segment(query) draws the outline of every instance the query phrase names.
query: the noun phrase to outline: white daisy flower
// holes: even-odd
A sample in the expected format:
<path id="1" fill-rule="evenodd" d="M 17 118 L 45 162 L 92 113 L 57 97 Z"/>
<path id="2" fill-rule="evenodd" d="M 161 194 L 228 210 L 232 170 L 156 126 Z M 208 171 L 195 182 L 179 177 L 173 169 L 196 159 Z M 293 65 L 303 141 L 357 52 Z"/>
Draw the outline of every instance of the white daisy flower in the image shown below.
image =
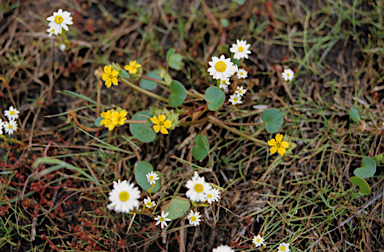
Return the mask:
<path id="1" fill-rule="evenodd" d="M 195 227 L 199 225 L 201 221 L 201 215 L 198 211 L 194 212 L 193 211 L 192 209 L 187 217 L 188 221 L 189 219 L 189 224 L 194 225 Z"/>
<path id="2" fill-rule="evenodd" d="M 218 202 L 218 201 L 220 198 L 220 191 L 217 189 L 213 189 L 213 188 L 207 192 L 206 195 L 206 199 L 210 205 L 211 204 L 214 202 Z"/>
<path id="3" fill-rule="evenodd" d="M 57 35 L 58 34 L 56 30 L 54 28 L 50 27 L 47 29 L 48 34 L 49 32 L 48 36 L 51 37 L 53 35 Z"/>
<path id="4" fill-rule="evenodd" d="M 264 238 L 262 237 L 260 236 L 262 235 L 256 235 L 258 236 L 254 236 L 252 241 L 255 246 L 258 247 L 262 246 L 264 242 Z"/>
<path id="5" fill-rule="evenodd" d="M 248 77 L 248 73 L 245 69 L 241 68 L 240 68 L 237 73 L 237 77 L 240 79 L 244 79 Z"/>
<path id="6" fill-rule="evenodd" d="M 226 59 L 224 55 L 221 55 L 220 58 L 214 56 L 210 62 L 208 63 L 211 67 L 207 70 L 212 76 L 213 79 L 225 79 L 230 77 L 234 74 L 236 70 L 233 64 L 230 60 L 230 58 Z"/>
<path id="7" fill-rule="evenodd" d="M 4 111 L 4 115 L 9 119 L 7 120 L 15 120 L 19 118 L 19 114 L 20 112 L 15 108 L 12 107 L 14 106 L 10 106 L 9 109 Z"/>
<path id="8" fill-rule="evenodd" d="M 212 252 L 236 252 L 227 245 L 222 245 L 218 246 L 219 247 L 213 249 Z"/>
<path id="9" fill-rule="evenodd" d="M 233 104 L 231 105 L 242 104 L 241 97 L 242 96 L 240 96 L 236 93 L 232 95 L 231 94 L 229 101 Z"/>
<path id="10" fill-rule="evenodd" d="M 251 51 L 247 49 L 250 47 L 250 44 L 245 44 L 247 43 L 246 40 L 237 40 L 237 42 L 236 44 L 232 44 L 232 47 L 230 48 L 230 52 L 234 53 L 234 58 L 240 60 L 238 59 L 244 58 L 248 59 L 248 54 L 251 54 Z"/>
<path id="11" fill-rule="evenodd" d="M 158 174 L 152 171 L 153 172 L 150 172 L 147 174 L 146 175 L 148 181 L 151 185 L 156 183 L 156 179 L 157 180 L 159 179 Z"/>
<path id="12" fill-rule="evenodd" d="M 291 81 L 294 77 L 294 72 L 290 69 L 285 69 L 283 73 L 282 74 L 283 79 L 286 81 Z"/>
<path id="13" fill-rule="evenodd" d="M 117 182 L 114 181 L 114 186 L 113 190 L 109 193 L 109 200 L 111 201 L 115 211 L 124 213 L 128 213 L 132 210 L 139 205 L 140 192 L 138 188 L 134 187 L 133 183 L 129 184 L 127 180 L 120 182 L 120 180 Z"/>
<path id="14" fill-rule="evenodd" d="M 288 243 L 281 243 L 278 248 L 278 252 L 290 252 L 289 245 Z"/>
<path id="15" fill-rule="evenodd" d="M 228 78 L 224 78 L 226 79 L 220 79 L 220 83 L 219 88 L 225 89 L 224 88 L 228 87 L 229 83 L 230 85 L 230 79 Z"/>
<path id="16" fill-rule="evenodd" d="M 210 190 L 211 190 L 211 186 L 207 183 L 205 181 L 204 177 L 202 177 L 196 176 L 196 172 L 195 175 L 191 180 L 187 181 L 186 186 L 189 190 L 186 193 L 186 195 L 191 201 L 202 202 L 206 200 L 206 198 L 205 194 Z"/>
<path id="17" fill-rule="evenodd" d="M 72 13 L 65 11 L 63 13 L 62 9 L 59 9 L 58 12 L 54 12 L 52 16 L 48 17 L 47 20 L 50 21 L 49 25 L 57 34 L 61 34 L 63 28 L 64 29 L 68 31 L 68 26 L 66 25 L 71 25 L 73 24 L 71 14 Z"/>
<path id="18" fill-rule="evenodd" d="M 242 86 L 241 87 L 237 87 L 237 90 L 234 92 L 237 94 L 241 97 L 245 94 L 247 90 L 243 88 L 245 87 Z"/>
<path id="19" fill-rule="evenodd" d="M 17 122 L 15 120 L 11 120 L 8 122 L 4 122 L 3 128 L 4 126 L 4 131 L 10 135 L 14 133 L 16 130 L 17 132 L 17 126 L 18 128 Z"/>
<path id="20" fill-rule="evenodd" d="M 158 216 L 153 219 L 158 221 L 154 224 L 157 226 L 159 224 L 161 224 L 161 229 L 164 229 L 162 228 L 167 227 L 167 225 L 166 221 L 171 221 L 171 219 L 167 218 L 166 218 L 169 214 L 169 213 L 168 211 L 165 215 L 164 212 L 165 211 L 162 211 L 161 215 Z"/>
<path id="21" fill-rule="evenodd" d="M 199 175 L 197 171 L 194 172 L 194 177 L 193 175 L 192 180 L 195 180 L 199 178 Z"/>
<path id="22" fill-rule="evenodd" d="M 0 135 L 4 134 L 3 133 L 3 129 L 4 123 L 0 117 Z"/>
<path id="23" fill-rule="evenodd" d="M 154 201 L 152 202 L 150 197 L 147 197 L 147 199 L 144 199 L 144 203 L 146 207 L 150 209 L 151 208 L 155 206 L 156 204 Z"/>

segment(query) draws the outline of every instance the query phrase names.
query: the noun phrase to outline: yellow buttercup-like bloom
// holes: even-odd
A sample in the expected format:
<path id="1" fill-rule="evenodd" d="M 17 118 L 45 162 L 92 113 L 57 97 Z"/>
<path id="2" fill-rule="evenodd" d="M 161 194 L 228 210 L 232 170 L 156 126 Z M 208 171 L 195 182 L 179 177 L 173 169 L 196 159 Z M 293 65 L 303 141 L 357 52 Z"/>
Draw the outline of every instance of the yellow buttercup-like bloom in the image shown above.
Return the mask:
<path id="1" fill-rule="evenodd" d="M 124 123 L 127 118 L 126 119 L 127 112 L 126 110 L 122 110 L 120 113 L 116 111 L 112 113 L 112 122 L 116 125 L 124 125 Z"/>
<path id="2" fill-rule="evenodd" d="M 286 150 L 289 146 L 289 143 L 281 140 L 283 140 L 283 135 L 281 134 L 277 134 L 275 138 L 276 139 L 271 139 L 268 143 L 268 144 L 273 147 L 270 150 L 271 154 L 273 154 L 277 151 L 282 157 L 285 154 Z"/>
<path id="3" fill-rule="evenodd" d="M 135 61 L 131 61 L 130 60 L 129 65 L 124 66 L 124 69 L 127 71 L 129 71 L 129 74 L 136 74 L 138 70 L 139 69 L 141 68 L 141 64 L 140 64 Z"/>
<path id="4" fill-rule="evenodd" d="M 165 121 L 166 117 L 165 115 L 159 115 L 159 117 L 153 116 L 153 118 L 150 118 L 150 119 L 154 125 L 153 128 L 156 133 L 160 132 L 159 131 L 163 134 L 168 134 L 168 130 L 166 129 L 172 127 L 172 123 L 170 120 L 166 120 Z"/>
<path id="5" fill-rule="evenodd" d="M 117 78 L 119 74 L 119 72 L 114 69 L 113 70 L 111 66 L 105 66 L 104 68 L 104 72 L 102 74 L 102 78 L 105 82 L 105 85 L 109 88 L 113 82 L 113 85 L 118 85 L 118 80 Z"/>
<path id="6" fill-rule="evenodd" d="M 112 120 L 113 119 L 113 115 L 111 114 L 115 111 L 113 110 L 108 110 L 110 111 L 102 112 L 100 116 L 104 119 L 102 121 L 101 119 L 100 125 L 103 125 L 109 129 L 110 131 L 114 129 L 115 125 Z"/>

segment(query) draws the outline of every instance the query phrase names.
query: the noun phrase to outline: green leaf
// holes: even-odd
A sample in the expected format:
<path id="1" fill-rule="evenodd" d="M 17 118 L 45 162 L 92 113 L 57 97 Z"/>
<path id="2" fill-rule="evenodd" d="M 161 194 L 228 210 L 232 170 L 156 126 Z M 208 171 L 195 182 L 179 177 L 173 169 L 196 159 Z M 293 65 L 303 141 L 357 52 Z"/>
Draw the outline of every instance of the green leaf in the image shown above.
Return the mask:
<path id="1" fill-rule="evenodd" d="M 152 90 L 156 88 L 157 87 L 157 83 L 153 81 L 142 78 L 139 83 L 140 87 L 147 90 Z M 154 71 L 150 71 L 146 76 L 156 79 L 161 80 L 158 73 L 159 70 L 152 70 Z"/>
<path id="2" fill-rule="evenodd" d="M 176 50 L 174 48 L 170 48 L 172 49 L 169 49 L 166 55 L 166 61 L 169 62 L 170 58 L 175 52 Z"/>
<path id="3" fill-rule="evenodd" d="M 120 73 L 119 72 L 119 76 L 125 78 L 129 78 L 130 76 L 128 72 L 127 73 L 124 69 L 120 69 L 123 71 Z"/>
<path id="4" fill-rule="evenodd" d="M 205 100 L 209 103 L 208 108 L 209 110 L 214 111 L 218 110 L 224 102 L 225 98 L 225 94 L 224 93 L 221 89 L 216 86 L 212 86 L 207 89 L 205 93 Z"/>
<path id="5" fill-rule="evenodd" d="M 200 134 L 196 136 L 194 141 L 196 145 L 193 147 L 192 152 L 194 159 L 198 160 L 202 160 L 203 159 L 208 155 L 210 148 L 209 143 L 206 137 Z"/>
<path id="6" fill-rule="evenodd" d="M 140 161 L 136 166 L 134 170 L 135 179 L 138 184 L 143 190 L 147 191 L 151 188 L 151 184 L 148 181 L 146 175 L 150 172 L 154 171 L 153 167 L 152 166 L 149 162 L 145 161 Z M 156 183 L 152 191 L 152 193 L 158 192 L 161 188 L 161 184 L 160 179 L 155 181 L 157 182 Z M 157 171 L 155 171 L 159 176 L 160 178 L 161 174 L 161 173 Z"/>
<path id="7" fill-rule="evenodd" d="M 181 54 L 176 53 L 172 55 L 169 60 L 169 67 L 170 67 L 175 70 L 181 70 L 181 69 L 184 65 L 183 61 L 182 63 L 183 58 Z"/>
<path id="8" fill-rule="evenodd" d="M 358 111 L 355 107 L 351 107 L 353 108 L 350 108 L 349 113 L 350 116 L 354 122 L 359 123 L 360 121 L 360 116 Z"/>
<path id="9" fill-rule="evenodd" d="M 172 220 L 179 218 L 185 215 L 189 210 L 190 206 L 190 202 L 188 199 L 180 197 L 174 197 L 170 202 L 166 211 L 164 212 L 169 212 L 169 215 L 166 217 L 169 218 Z"/>
<path id="10" fill-rule="evenodd" d="M 222 27 L 225 28 L 229 26 L 229 22 L 228 19 L 224 18 L 223 17 L 220 21 Z"/>
<path id="11" fill-rule="evenodd" d="M 156 135 L 152 128 L 152 123 L 147 123 L 149 124 L 130 124 L 129 127 L 132 134 L 139 140 L 146 143 L 151 142 L 155 139 Z M 132 120 L 147 120 L 153 116 L 151 112 L 146 110 L 144 110 L 136 113 L 132 118 Z"/>
<path id="12" fill-rule="evenodd" d="M 99 127 L 102 126 L 100 123 L 104 118 L 102 117 L 100 117 L 95 120 L 95 125 Z"/>
<path id="13" fill-rule="evenodd" d="M 174 108 L 182 104 L 186 98 L 186 91 L 184 86 L 179 82 L 175 80 L 173 80 L 170 85 L 170 89 L 172 93 L 169 97 L 169 102 L 168 102 L 171 107 Z"/>
<path id="14" fill-rule="evenodd" d="M 284 118 L 283 119 L 283 114 L 277 109 L 271 108 L 273 109 L 268 109 L 264 111 L 261 117 L 262 121 L 266 123 L 266 130 L 270 133 L 274 133 L 278 131 L 283 124 Z"/>
<path id="15" fill-rule="evenodd" d="M 359 186 L 360 191 L 365 195 L 369 195 L 371 192 L 370 186 L 369 185 L 364 179 L 356 177 L 351 177 L 350 179 L 352 184 L 356 186 Z"/>
<path id="16" fill-rule="evenodd" d="M 375 174 L 376 170 L 376 164 L 375 160 L 369 157 L 364 157 L 362 160 L 362 167 L 354 170 L 354 175 L 358 177 L 363 179 L 371 177 Z"/>

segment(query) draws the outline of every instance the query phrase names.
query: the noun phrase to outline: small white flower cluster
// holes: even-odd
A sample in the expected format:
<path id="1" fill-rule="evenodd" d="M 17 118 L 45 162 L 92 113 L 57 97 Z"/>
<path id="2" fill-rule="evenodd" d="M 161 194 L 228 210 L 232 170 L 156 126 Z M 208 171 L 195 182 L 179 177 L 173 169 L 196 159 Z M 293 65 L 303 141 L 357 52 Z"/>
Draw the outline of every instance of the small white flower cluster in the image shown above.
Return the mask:
<path id="1" fill-rule="evenodd" d="M 4 123 L 0 117 L 0 135 L 3 135 L 3 129 L 4 127 L 4 131 L 10 135 L 17 131 L 18 125 L 16 121 L 19 117 L 19 113 L 21 113 L 15 108 L 12 107 L 14 106 L 10 106 L 9 109 L 4 111 L 5 116 L 7 117 L 9 121 Z"/>
<path id="2" fill-rule="evenodd" d="M 213 252 L 234 252 L 234 251 L 230 246 L 226 245 L 221 245 L 211 251 Z M 261 246 L 264 245 L 264 238 L 261 237 L 261 235 L 256 235 L 258 236 L 254 236 L 252 242 L 256 248 Z M 280 243 L 278 248 L 278 252 L 290 252 L 290 247 L 289 249 L 290 244 L 286 243 Z"/>
<path id="3" fill-rule="evenodd" d="M 53 35 L 57 35 L 62 33 L 62 29 L 64 29 L 68 32 L 68 26 L 66 25 L 71 25 L 73 24 L 72 20 L 71 13 L 67 11 L 62 12 L 64 11 L 61 9 L 59 9 L 58 12 L 54 12 L 52 16 L 48 17 L 47 20 L 50 21 L 48 30 L 47 31 L 49 34 L 49 38 Z"/>
<path id="4" fill-rule="evenodd" d="M 207 202 L 211 205 L 213 202 L 217 202 L 220 198 L 220 190 L 212 188 L 210 184 L 206 182 L 204 177 L 200 177 L 196 171 L 195 171 L 194 175 L 191 180 L 187 180 L 186 186 L 189 190 L 186 192 L 186 196 L 193 202 Z M 197 211 L 191 210 L 187 218 L 188 218 L 190 224 L 196 226 L 200 224 L 201 214 Z"/>
<path id="5" fill-rule="evenodd" d="M 210 68 L 207 70 L 214 79 L 218 80 L 219 88 L 227 88 L 230 84 L 230 78 L 236 73 L 238 79 L 244 79 L 248 77 L 248 72 L 242 68 L 238 69 L 238 66 L 233 64 L 230 59 L 231 58 L 226 59 L 224 55 L 221 55 L 220 58 L 214 56 L 210 62 L 209 61 Z M 234 53 L 234 58 L 238 60 L 244 58 L 248 59 L 248 55 L 252 52 L 247 49 L 251 46 L 244 40 L 237 40 L 237 43 L 232 45 L 230 52 Z M 233 105 L 240 104 L 243 102 L 241 100 L 243 95 L 248 91 L 242 87 L 237 87 L 237 89 L 233 95 L 231 95 L 229 100 Z"/>
<path id="6" fill-rule="evenodd" d="M 129 184 L 125 179 L 122 183 L 119 179 L 117 183 L 114 180 L 113 190 L 109 194 L 109 200 L 113 203 L 111 203 L 106 207 L 110 210 L 115 210 L 116 212 L 129 213 L 133 210 L 139 206 L 139 200 L 141 192 L 133 183 Z M 164 213 L 163 210 L 161 214 L 153 219 L 157 221 L 155 225 L 161 224 L 161 228 L 167 227 L 167 221 L 172 221 L 167 217 L 169 213 Z M 159 178 L 157 173 L 153 172 L 149 172 L 146 176 L 153 188 L 156 182 Z M 146 208 L 150 209 L 156 206 L 156 202 L 152 201 L 150 197 L 147 197 L 143 202 Z"/>

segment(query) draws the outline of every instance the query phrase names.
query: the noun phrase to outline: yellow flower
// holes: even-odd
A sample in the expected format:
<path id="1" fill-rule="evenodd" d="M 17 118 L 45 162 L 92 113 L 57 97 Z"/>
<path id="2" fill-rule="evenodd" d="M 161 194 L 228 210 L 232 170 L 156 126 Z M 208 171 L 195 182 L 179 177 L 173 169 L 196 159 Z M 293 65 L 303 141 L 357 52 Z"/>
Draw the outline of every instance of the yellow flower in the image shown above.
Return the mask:
<path id="1" fill-rule="evenodd" d="M 283 140 L 283 135 L 281 134 L 277 134 L 276 137 L 276 141 L 275 139 L 271 139 L 268 143 L 268 144 L 273 147 L 270 150 L 271 154 L 273 154 L 277 151 L 282 156 L 285 154 L 286 150 L 289 146 L 289 143 L 281 140 Z"/>
<path id="2" fill-rule="evenodd" d="M 101 113 L 101 117 L 104 118 L 100 123 L 100 125 L 105 125 L 105 127 L 107 127 L 110 131 L 114 129 L 115 125 L 112 120 L 113 119 L 113 115 L 111 114 L 115 111 L 113 110 L 108 110 L 110 111 L 103 112 Z"/>
<path id="3" fill-rule="evenodd" d="M 120 113 L 116 111 L 112 113 L 112 122 L 116 125 L 124 125 L 125 120 L 127 119 L 126 117 L 127 113 L 126 110 L 122 110 Z"/>
<path id="4" fill-rule="evenodd" d="M 105 66 L 104 68 L 104 72 L 102 74 L 102 78 L 105 82 L 105 85 L 109 88 L 113 82 L 114 85 L 118 85 L 118 80 L 117 78 L 119 74 L 119 72 L 114 69 L 113 70 L 111 66 Z"/>
<path id="5" fill-rule="evenodd" d="M 165 115 L 159 115 L 159 117 L 153 116 L 154 117 L 149 119 L 155 124 L 153 127 L 154 130 L 157 134 L 159 131 L 163 134 L 168 134 L 168 132 L 166 128 L 168 128 L 172 127 L 172 123 L 170 120 L 166 120 L 165 121 L 166 117 Z"/>
<path id="6" fill-rule="evenodd" d="M 130 60 L 129 65 L 124 66 L 124 69 L 127 71 L 129 71 L 129 74 L 136 74 L 137 71 L 140 67 L 141 69 L 141 64 L 140 64 L 135 61 L 131 61 Z"/>

